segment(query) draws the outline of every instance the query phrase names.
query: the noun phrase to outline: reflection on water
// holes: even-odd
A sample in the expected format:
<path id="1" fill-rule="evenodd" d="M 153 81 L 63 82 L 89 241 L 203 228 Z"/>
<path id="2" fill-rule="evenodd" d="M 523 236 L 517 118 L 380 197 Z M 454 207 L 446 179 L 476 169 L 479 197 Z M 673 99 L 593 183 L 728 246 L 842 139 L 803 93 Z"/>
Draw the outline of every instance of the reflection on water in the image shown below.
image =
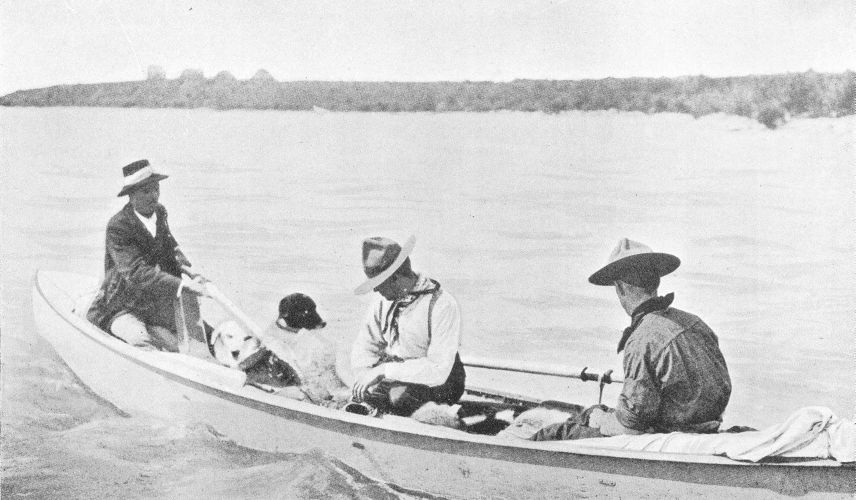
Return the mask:
<path id="1" fill-rule="evenodd" d="M 362 316 L 365 301 L 350 292 L 361 279 L 359 243 L 366 235 L 418 236 L 413 265 L 433 275 L 459 299 L 465 319 L 464 352 L 601 368 L 616 365 L 615 342 L 627 321 L 611 289 L 590 286 L 585 278 L 602 264 L 617 239 L 626 236 L 681 256 L 683 267 L 663 281 L 662 291 L 676 291 L 676 306 L 699 315 L 717 332 L 734 380 L 734 392 L 725 423 L 761 426 L 777 422 L 798 406 L 824 405 L 845 416 L 854 417 L 854 277 L 853 118 L 798 120 L 775 132 L 737 118 L 603 113 L 539 114 L 345 114 L 218 112 L 204 110 L 38 109 L 2 108 L 2 227 L 3 495 L 137 497 L 205 491 L 214 496 L 265 496 L 268 490 L 289 497 L 335 496 L 369 498 L 403 495 L 337 466 L 335 457 L 273 455 L 232 447 L 203 425 L 183 429 L 137 417 L 127 419 L 83 388 L 35 332 L 28 293 L 35 268 L 100 274 L 105 221 L 119 208 L 120 166 L 145 156 L 172 175 L 161 187 L 173 231 L 192 260 L 253 315 L 266 323 L 283 294 L 298 290 L 316 297 L 321 313 L 347 341 Z M 492 375 L 472 369 L 470 380 L 588 404 L 597 399 L 596 388 L 569 381 Z"/>

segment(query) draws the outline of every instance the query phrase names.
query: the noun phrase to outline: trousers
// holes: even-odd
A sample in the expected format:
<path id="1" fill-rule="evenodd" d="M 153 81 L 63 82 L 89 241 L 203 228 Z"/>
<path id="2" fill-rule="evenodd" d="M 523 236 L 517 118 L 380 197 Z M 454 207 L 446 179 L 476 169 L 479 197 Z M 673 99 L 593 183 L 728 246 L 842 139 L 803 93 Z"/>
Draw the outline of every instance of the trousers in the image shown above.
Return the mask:
<path id="1" fill-rule="evenodd" d="M 430 401 L 442 404 L 455 404 L 463 394 L 465 387 L 465 380 L 466 376 L 464 366 L 457 354 L 456 358 L 447 380 L 439 386 L 434 387 L 418 384 L 413 384 L 394 381 L 383 381 L 372 387 L 369 391 L 365 401 L 384 413 L 389 413 L 401 416 L 409 416 L 424 404 Z"/>
<path id="2" fill-rule="evenodd" d="M 110 323 L 110 333 L 131 345 L 145 349 L 178 352 L 182 340 L 179 334 L 183 323 L 191 339 L 205 343 L 205 335 L 201 320 L 199 302 L 197 296 L 183 289 L 181 299 L 174 297 L 160 300 L 152 314 L 148 314 L 144 317 L 127 311 L 118 313 Z"/>
<path id="3" fill-rule="evenodd" d="M 598 428 L 587 427 L 590 413 L 596 408 L 605 409 L 604 405 L 595 405 L 588 408 L 580 414 L 576 414 L 570 417 L 564 422 L 547 426 L 540 430 L 529 439 L 536 441 L 572 440 L 601 437 L 604 437 Z"/>

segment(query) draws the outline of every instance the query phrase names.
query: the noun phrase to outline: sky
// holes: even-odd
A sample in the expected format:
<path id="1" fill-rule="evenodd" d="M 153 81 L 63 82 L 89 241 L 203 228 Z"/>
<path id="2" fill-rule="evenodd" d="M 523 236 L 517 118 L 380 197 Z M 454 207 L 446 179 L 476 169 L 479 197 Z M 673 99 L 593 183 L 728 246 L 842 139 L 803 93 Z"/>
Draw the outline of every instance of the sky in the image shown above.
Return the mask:
<path id="1" fill-rule="evenodd" d="M 162 66 L 168 78 L 177 77 L 184 68 L 201 69 L 209 78 L 224 69 L 243 80 L 263 68 L 279 80 L 353 80 L 366 81 L 509 80 L 520 78 L 570 79 L 643 76 L 649 77 L 690 75 L 731 76 L 805 71 L 838 72 L 856 68 L 856 2 L 851 0 L 625 1 L 609 0 L 453 1 L 293 1 L 285 0 L 229 1 L 152 0 L 0 0 L 0 95 L 16 90 L 62 84 L 144 79 L 149 65 Z"/>

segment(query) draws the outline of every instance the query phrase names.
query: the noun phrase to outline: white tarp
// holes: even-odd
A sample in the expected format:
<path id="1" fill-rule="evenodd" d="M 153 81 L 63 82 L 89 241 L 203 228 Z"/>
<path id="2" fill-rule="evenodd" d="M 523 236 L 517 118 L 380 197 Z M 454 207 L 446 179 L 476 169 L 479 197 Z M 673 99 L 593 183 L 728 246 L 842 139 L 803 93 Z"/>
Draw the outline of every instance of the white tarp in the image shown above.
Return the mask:
<path id="1" fill-rule="evenodd" d="M 856 423 L 840 419 L 828 408 L 814 406 L 796 410 L 785 422 L 761 430 L 737 433 L 699 434 L 680 433 L 629 435 L 579 440 L 574 444 L 591 448 L 676 453 L 723 455 L 735 460 L 756 462 L 767 457 L 792 457 L 832 459 L 842 462 L 856 462 Z"/>

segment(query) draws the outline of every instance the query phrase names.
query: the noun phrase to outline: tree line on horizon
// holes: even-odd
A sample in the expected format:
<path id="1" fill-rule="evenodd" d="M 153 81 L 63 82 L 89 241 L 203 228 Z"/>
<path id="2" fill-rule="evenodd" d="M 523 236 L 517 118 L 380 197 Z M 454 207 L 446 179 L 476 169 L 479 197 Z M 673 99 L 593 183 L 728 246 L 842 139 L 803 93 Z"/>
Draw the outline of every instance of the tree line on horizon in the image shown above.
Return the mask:
<path id="1" fill-rule="evenodd" d="M 793 117 L 837 117 L 856 113 L 856 72 L 822 73 L 813 72 L 714 78 L 703 76 L 668 78 L 613 78 L 582 80 L 516 80 L 509 82 L 472 81 L 452 82 L 387 82 L 277 81 L 264 69 L 248 80 L 239 80 L 226 71 L 206 79 L 200 70 L 185 70 L 177 79 L 168 79 L 160 72 L 150 70 L 148 80 L 110 83 L 64 85 L 15 92 L 0 98 L 1 106 L 69 106 L 283 110 L 311 110 L 319 108 L 332 111 L 387 112 L 483 112 L 505 110 L 552 113 L 575 110 L 613 110 L 652 113 L 669 112 L 690 114 L 696 117 L 716 113 L 725 113 L 753 118 L 773 129 Z"/>

